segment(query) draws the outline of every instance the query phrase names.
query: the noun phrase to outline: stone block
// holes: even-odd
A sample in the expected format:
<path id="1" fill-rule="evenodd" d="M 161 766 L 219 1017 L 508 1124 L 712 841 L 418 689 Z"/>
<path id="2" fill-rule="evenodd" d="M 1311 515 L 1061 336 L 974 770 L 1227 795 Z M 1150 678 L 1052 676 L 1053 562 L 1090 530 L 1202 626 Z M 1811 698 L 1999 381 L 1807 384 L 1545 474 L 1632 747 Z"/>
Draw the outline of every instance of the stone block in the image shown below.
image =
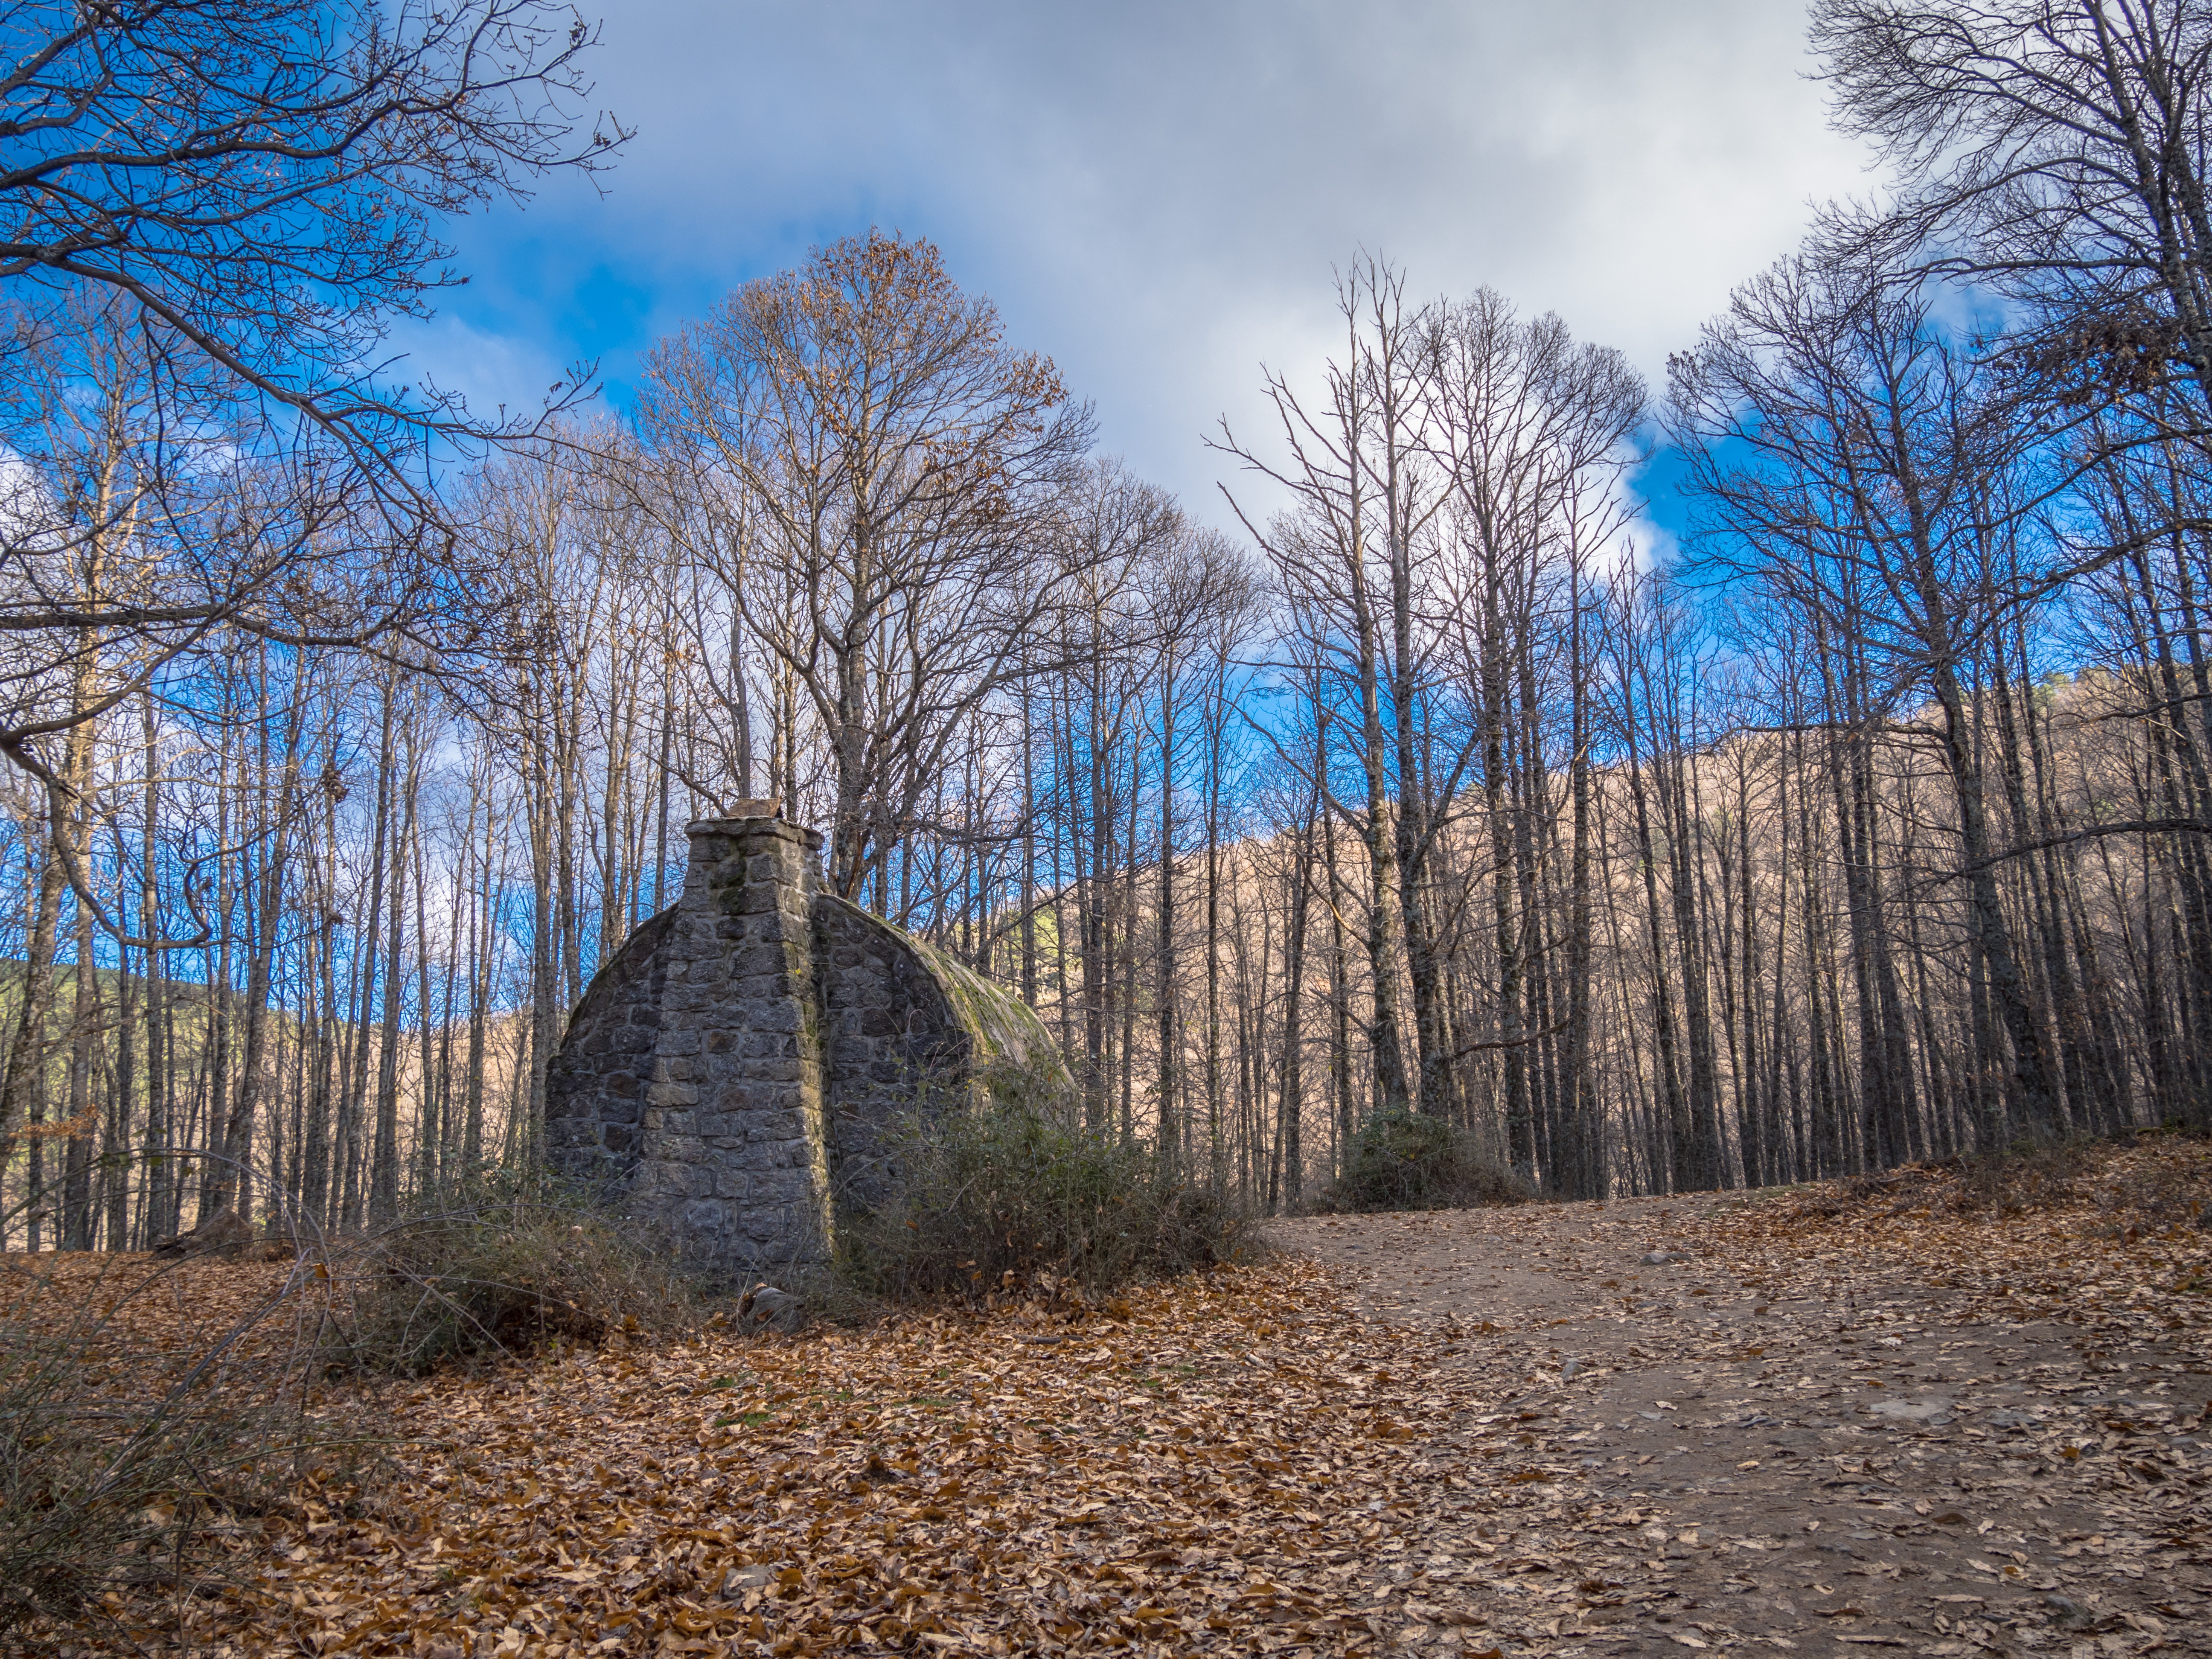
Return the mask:
<path id="1" fill-rule="evenodd" d="M 802 954 L 797 944 L 790 941 L 761 940 L 743 945 L 733 952 L 730 959 L 732 972 L 744 981 L 757 975 L 766 979 L 805 971 Z"/>
<path id="2" fill-rule="evenodd" d="M 798 1085 L 805 1079 L 809 1068 L 805 1059 L 794 1053 L 787 1052 L 783 1054 L 743 1060 L 734 1062 L 734 1068 L 744 1082 L 750 1085 Z"/>
<path id="3" fill-rule="evenodd" d="M 747 1008 L 746 1029 L 756 1031 L 787 1033 L 798 1031 L 805 1023 L 804 1011 L 798 998 L 781 991 L 770 992 L 760 989 L 756 981 L 743 988 L 751 994 L 744 999 L 753 1006 Z"/>
<path id="4" fill-rule="evenodd" d="M 760 1092 L 748 1082 L 740 1079 L 720 1082 L 715 1085 L 711 1097 L 711 1105 L 715 1113 L 722 1118 L 745 1121 L 763 1109 L 772 1109 L 774 1101 L 763 1099 Z"/>

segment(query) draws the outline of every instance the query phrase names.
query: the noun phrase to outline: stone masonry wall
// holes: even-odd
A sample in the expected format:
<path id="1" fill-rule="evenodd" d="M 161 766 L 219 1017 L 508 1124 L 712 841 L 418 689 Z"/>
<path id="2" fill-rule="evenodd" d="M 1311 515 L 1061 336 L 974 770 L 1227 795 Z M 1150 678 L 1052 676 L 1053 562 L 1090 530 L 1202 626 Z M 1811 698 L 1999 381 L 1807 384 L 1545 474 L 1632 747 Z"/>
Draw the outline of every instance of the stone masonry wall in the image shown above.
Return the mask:
<path id="1" fill-rule="evenodd" d="M 666 949 L 678 912 L 670 908 L 641 925 L 591 982 L 572 1019 L 567 1039 L 548 1068 L 548 1156 L 569 1176 L 603 1193 L 627 1184 L 638 1168 L 642 1144 L 646 1094 L 653 1074 L 666 974 L 672 953 Z M 593 1108 L 586 1113 L 554 1109 L 586 1102 Z"/>
<path id="2" fill-rule="evenodd" d="M 592 981 L 548 1075 L 547 1146 L 555 1170 L 620 1200 L 631 1212 L 665 1229 L 687 1258 L 760 1273 L 826 1261 L 832 1237 L 812 908 L 818 836 L 766 816 L 702 821 L 690 826 L 690 859 L 678 904 L 646 925 Z M 640 1036 L 649 1030 L 653 1050 L 637 1089 Z"/>
<path id="3" fill-rule="evenodd" d="M 820 1030 L 811 909 L 820 837 L 797 826 L 764 817 L 704 821 L 690 827 L 690 860 L 673 925 L 653 1075 L 647 1091 L 643 1146 L 631 1207 L 670 1229 L 686 1256 L 773 1267 L 826 1260 L 831 1245 Z"/>
<path id="4" fill-rule="evenodd" d="M 678 904 L 639 928 L 590 984 L 547 1076 L 547 1145 L 555 1169 L 667 1230 L 684 1255 L 750 1275 L 782 1274 L 828 1261 L 838 1210 L 880 1205 L 899 1181 L 888 1130 L 907 1113 L 984 1107 L 1018 1076 L 1025 1087 L 1064 1085 L 1066 1074 L 1045 1026 L 1024 1004 L 931 946 L 817 888 L 818 835 L 762 814 L 692 823 L 690 863 Z"/>
<path id="5" fill-rule="evenodd" d="M 960 1088 L 970 1075 L 974 1042 L 936 978 L 907 936 L 842 899 L 823 894 L 815 902 L 825 977 L 825 1031 L 834 1175 L 840 1204 L 874 1209 L 895 1190 L 899 1177 L 889 1132 L 901 1115 L 918 1107 L 926 1092 Z"/>

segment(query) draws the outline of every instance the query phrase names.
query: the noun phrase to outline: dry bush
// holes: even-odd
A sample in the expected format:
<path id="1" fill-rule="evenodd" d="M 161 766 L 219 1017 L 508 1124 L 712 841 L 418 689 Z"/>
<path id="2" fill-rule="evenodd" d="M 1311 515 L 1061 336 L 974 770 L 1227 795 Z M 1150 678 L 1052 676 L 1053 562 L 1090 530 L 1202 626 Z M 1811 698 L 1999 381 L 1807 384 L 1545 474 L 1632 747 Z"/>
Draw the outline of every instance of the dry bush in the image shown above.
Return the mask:
<path id="1" fill-rule="evenodd" d="M 1951 1212 L 2011 1214 L 2063 1207 L 2077 1199 L 2081 1181 L 2108 1162 L 2114 1150 L 2108 1141 L 2069 1139 L 2043 1145 L 2028 1145 L 1955 1158 L 1936 1170 L 1947 1182 L 1942 1206 Z"/>
<path id="2" fill-rule="evenodd" d="M 1534 1194 L 1528 1182 L 1485 1156 L 1472 1136 L 1440 1118 L 1405 1113 L 1385 1113 L 1370 1119 L 1352 1141 L 1344 1173 L 1323 1191 L 1313 1206 L 1318 1212 L 1366 1212 L 1501 1206 L 1529 1201 Z"/>
<path id="3" fill-rule="evenodd" d="M 277 1505 L 307 1455 L 325 1457 L 349 1438 L 335 1424 L 305 1409 L 306 1346 L 299 1339 L 300 1274 L 282 1270 L 248 1276 L 246 1292 L 194 1312 L 201 1286 L 189 1267 L 159 1267 L 143 1256 L 47 1255 L 9 1258 L 0 1268 L 0 1635 L 47 1621 L 98 1617 L 104 1592 L 167 1583 L 205 1571 L 199 1548 L 210 1527 Z"/>
<path id="4" fill-rule="evenodd" d="M 1906 1165 L 1815 1184 L 1799 1199 L 1796 1212 L 1812 1218 L 1830 1218 L 1860 1212 L 1896 1216 L 1918 1208 L 1959 1215 L 2019 1213 L 2028 1210 L 2053 1208 L 2073 1202 L 2079 1178 L 2112 1150 L 2108 1142 L 2070 1140 L 2039 1146 L 2028 1145 Z"/>
<path id="5" fill-rule="evenodd" d="M 893 1138 L 901 1180 L 894 1197 L 873 1212 L 850 1217 L 839 1228 L 840 1266 L 846 1281 L 864 1294 L 899 1301 L 948 1296 L 978 1301 L 1011 1283 L 1071 1286 L 1085 1294 L 1255 1257 L 1260 1249 L 1250 1213 L 1212 1186 L 1186 1183 L 1164 1170 L 1149 1148 L 1067 1126 L 1052 1113 L 1017 1103 L 911 1118 Z"/>
<path id="6" fill-rule="evenodd" d="M 687 1329 L 703 1316 L 704 1288 L 662 1244 L 611 1212 L 555 1192 L 450 1200 L 354 1241 L 333 1246 L 327 1266 L 342 1287 L 325 1340 L 325 1352 L 339 1365 L 366 1372 L 415 1376 L 445 1366 L 526 1353 L 552 1344 L 599 1345 L 617 1331 L 626 1336 Z"/>

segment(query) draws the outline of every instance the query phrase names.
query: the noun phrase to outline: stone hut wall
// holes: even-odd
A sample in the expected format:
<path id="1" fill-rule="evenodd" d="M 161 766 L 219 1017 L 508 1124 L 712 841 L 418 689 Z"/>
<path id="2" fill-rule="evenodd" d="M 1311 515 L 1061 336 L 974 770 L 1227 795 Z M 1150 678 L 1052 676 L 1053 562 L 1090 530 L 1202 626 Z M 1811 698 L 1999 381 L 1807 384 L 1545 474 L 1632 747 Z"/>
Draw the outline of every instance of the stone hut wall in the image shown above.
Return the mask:
<path id="1" fill-rule="evenodd" d="M 672 908 L 641 925 L 591 981 L 570 1022 L 566 1041 L 548 1067 L 548 1156 L 571 1177 L 603 1191 L 628 1183 L 640 1164 L 647 1089 L 653 1078 L 663 996 L 671 953 L 667 947 L 678 913 Z M 590 1112 L 554 1111 L 553 1102 L 566 1107 L 586 1100 L 592 1105 Z"/>
<path id="2" fill-rule="evenodd" d="M 873 1210 L 890 1195 L 899 1182 L 890 1133 L 903 1114 L 945 1103 L 927 1097 L 963 1088 L 971 1074 L 975 1039 L 911 939 L 834 895 L 820 895 L 814 902 L 824 968 L 825 1043 L 834 1189 L 839 1206 Z"/>
<path id="3" fill-rule="evenodd" d="M 898 1184 L 890 1129 L 908 1112 L 972 1109 L 1012 1091 L 1064 1086 L 1066 1073 L 1044 1025 L 1025 1006 L 945 955 L 817 887 L 818 835 L 764 816 L 695 823 L 684 888 L 677 905 L 638 929 L 588 987 L 548 1074 L 547 1146 L 555 1168 L 668 1230 L 685 1255 L 752 1275 L 822 1264 L 833 1250 L 837 1212 L 878 1206 Z"/>
<path id="4" fill-rule="evenodd" d="M 653 1075 L 647 1088 L 640 1165 L 629 1200 L 632 1209 L 666 1227 L 684 1255 L 696 1260 L 743 1261 L 765 1268 L 827 1259 L 831 1237 L 811 907 L 820 837 L 797 826 L 763 817 L 694 825 L 685 883 L 672 928 Z"/>

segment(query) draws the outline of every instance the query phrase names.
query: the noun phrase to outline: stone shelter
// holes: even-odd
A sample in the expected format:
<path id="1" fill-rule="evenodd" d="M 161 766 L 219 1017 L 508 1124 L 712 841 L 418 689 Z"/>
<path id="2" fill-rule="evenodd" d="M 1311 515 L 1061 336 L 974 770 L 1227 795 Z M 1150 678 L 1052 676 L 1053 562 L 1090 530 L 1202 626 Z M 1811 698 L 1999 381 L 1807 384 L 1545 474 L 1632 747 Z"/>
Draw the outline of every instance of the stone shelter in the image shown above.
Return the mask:
<path id="1" fill-rule="evenodd" d="M 546 1080 L 547 1152 L 555 1170 L 666 1231 L 686 1258 L 750 1277 L 787 1276 L 830 1259 L 840 1216 L 877 1206 L 896 1188 L 897 1127 L 912 1114 L 989 1109 L 994 1092 L 1065 1087 L 1067 1074 L 1050 1033 L 1028 1006 L 946 953 L 820 888 L 820 835 L 773 816 L 772 803 L 746 803 L 737 816 L 690 823 L 690 860 L 678 902 L 639 927 L 598 972 L 576 1009 Z"/>

